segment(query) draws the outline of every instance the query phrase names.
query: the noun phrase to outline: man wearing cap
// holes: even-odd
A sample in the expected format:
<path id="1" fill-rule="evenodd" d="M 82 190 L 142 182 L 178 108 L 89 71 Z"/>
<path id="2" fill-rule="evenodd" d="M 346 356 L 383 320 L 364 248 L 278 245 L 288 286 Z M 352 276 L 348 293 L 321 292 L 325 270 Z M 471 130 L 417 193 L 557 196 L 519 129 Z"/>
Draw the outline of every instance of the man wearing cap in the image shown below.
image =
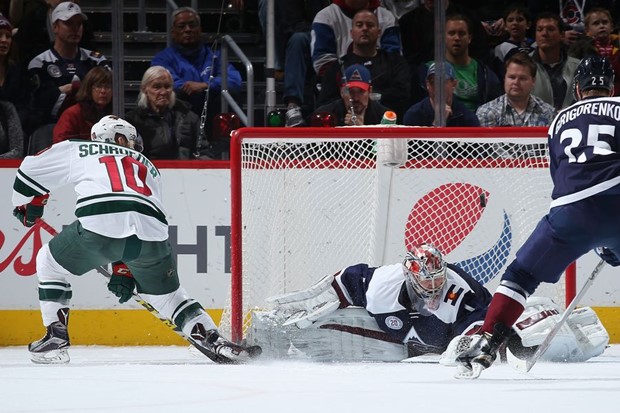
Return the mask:
<path id="1" fill-rule="evenodd" d="M 445 65 L 445 72 L 446 78 L 444 83 L 446 124 L 447 127 L 464 126 L 479 126 L 479 121 L 475 114 L 465 107 L 465 105 L 453 97 L 457 82 L 453 66 L 446 62 Z M 438 126 L 435 120 L 435 109 L 436 105 L 435 94 L 436 68 L 435 63 L 432 63 L 428 70 L 425 82 L 428 96 L 408 109 L 404 117 L 403 124 L 414 126 Z"/>
<path id="2" fill-rule="evenodd" d="M 351 29 L 352 49 L 341 58 L 342 65 L 338 64 L 329 66 L 321 84 L 321 88 L 317 102 L 318 106 L 329 103 L 339 97 L 341 72 L 342 68 L 355 64 L 360 64 L 366 67 L 370 72 L 372 77 L 373 95 L 385 105 L 393 109 L 397 114 L 399 119 L 403 118 L 404 112 L 410 107 L 411 76 L 406 60 L 398 53 L 378 48 L 378 42 L 381 32 L 377 15 L 364 8 L 353 16 Z"/>
<path id="3" fill-rule="evenodd" d="M 55 38 L 52 47 L 32 59 L 28 66 L 28 70 L 34 99 L 30 116 L 29 125 L 34 128 L 49 123 L 55 123 L 64 109 L 75 103 L 75 95 L 83 78 L 92 67 L 99 66 L 111 67 L 105 56 L 99 53 L 79 47 L 83 32 L 83 23 L 86 18 L 78 5 L 72 2 L 62 2 L 55 7 L 50 18 Z"/>
<path id="4" fill-rule="evenodd" d="M 384 113 L 390 109 L 379 103 L 370 99 L 370 93 L 372 92 L 371 79 L 371 74 L 363 65 L 355 64 L 346 68 L 342 81 L 343 82 L 340 90 L 341 99 L 332 102 L 326 105 L 321 106 L 314 111 L 311 117 L 325 112 L 330 113 L 335 117 L 335 122 L 337 126 L 349 126 L 372 125 L 380 124 Z"/>

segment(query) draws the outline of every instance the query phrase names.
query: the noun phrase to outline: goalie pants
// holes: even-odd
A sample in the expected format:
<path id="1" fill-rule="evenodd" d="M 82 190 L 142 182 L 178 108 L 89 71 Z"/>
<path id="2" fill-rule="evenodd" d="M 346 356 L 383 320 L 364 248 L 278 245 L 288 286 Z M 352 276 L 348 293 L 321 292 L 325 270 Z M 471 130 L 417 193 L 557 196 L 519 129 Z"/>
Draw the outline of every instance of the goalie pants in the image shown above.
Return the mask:
<path id="1" fill-rule="evenodd" d="M 611 249 L 616 255 L 620 257 L 620 220 L 617 215 L 620 208 L 620 195 L 597 195 L 566 205 L 555 207 L 540 221 L 533 232 L 521 248 L 516 252 L 516 258 L 508 267 L 502 279 L 516 283 L 531 295 L 541 282 L 556 283 L 568 265 L 594 248 L 603 246 Z"/>

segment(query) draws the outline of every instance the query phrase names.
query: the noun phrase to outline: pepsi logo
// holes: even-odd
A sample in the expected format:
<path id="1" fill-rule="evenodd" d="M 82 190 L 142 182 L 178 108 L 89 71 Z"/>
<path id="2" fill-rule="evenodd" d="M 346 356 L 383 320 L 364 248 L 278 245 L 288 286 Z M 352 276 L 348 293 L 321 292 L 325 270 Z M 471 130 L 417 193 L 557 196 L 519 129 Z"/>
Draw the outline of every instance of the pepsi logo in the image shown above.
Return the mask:
<path id="1" fill-rule="evenodd" d="M 409 214 L 405 228 L 405 247 L 410 250 L 414 245 L 426 242 L 434 245 L 442 251 L 448 262 L 453 262 L 465 270 L 474 278 L 484 284 L 499 275 L 506 264 L 513 242 L 513 236 L 509 217 L 505 210 L 489 191 L 479 186 L 468 183 L 448 183 L 439 186 L 424 194 L 413 206 Z"/>

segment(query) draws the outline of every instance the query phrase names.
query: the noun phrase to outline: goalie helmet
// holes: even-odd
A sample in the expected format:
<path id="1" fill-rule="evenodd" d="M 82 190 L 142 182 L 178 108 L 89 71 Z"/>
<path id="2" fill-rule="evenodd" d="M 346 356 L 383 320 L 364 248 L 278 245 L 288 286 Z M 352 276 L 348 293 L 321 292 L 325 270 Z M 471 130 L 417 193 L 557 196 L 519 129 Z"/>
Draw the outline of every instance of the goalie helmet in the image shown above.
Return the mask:
<path id="1" fill-rule="evenodd" d="M 446 264 L 440 251 L 434 246 L 427 244 L 413 247 L 407 254 L 403 263 L 405 277 L 406 281 L 411 287 L 417 295 L 425 300 L 432 300 L 439 295 L 446 281 Z"/>
<path id="2" fill-rule="evenodd" d="M 573 84 L 573 94 L 576 101 L 582 99 L 577 93 L 577 86 L 581 95 L 585 90 L 597 89 L 603 89 L 608 91 L 612 91 L 614 86 L 614 71 L 611 64 L 607 58 L 599 56 L 592 56 L 582 59 L 575 72 Z"/>
<path id="3" fill-rule="evenodd" d="M 91 140 L 94 141 L 118 144 L 141 152 L 143 149 L 143 144 L 141 136 L 137 132 L 136 128 L 128 122 L 114 115 L 107 115 L 100 119 L 91 129 Z"/>

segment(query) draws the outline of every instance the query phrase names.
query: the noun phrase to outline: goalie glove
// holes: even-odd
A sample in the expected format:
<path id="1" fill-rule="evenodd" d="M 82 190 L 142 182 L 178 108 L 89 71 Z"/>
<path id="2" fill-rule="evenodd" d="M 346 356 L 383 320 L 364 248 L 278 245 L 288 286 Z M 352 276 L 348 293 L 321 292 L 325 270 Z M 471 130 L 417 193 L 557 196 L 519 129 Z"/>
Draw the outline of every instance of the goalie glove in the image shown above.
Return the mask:
<path id="1" fill-rule="evenodd" d="M 34 197 L 32 201 L 28 204 L 17 207 L 13 210 L 13 214 L 23 225 L 27 227 L 31 227 L 35 224 L 37 219 L 43 217 L 44 208 L 47 203 L 49 197 L 49 193 L 45 195 L 39 196 Z"/>
<path id="2" fill-rule="evenodd" d="M 127 302 L 132 297 L 135 286 L 135 281 L 128 267 L 123 262 L 116 262 L 111 264 L 113 270 L 108 286 L 108 290 L 118 297 L 121 304 Z"/>
<path id="3" fill-rule="evenodd" d="M 595 249 L 595 253 L 602 259 L 610 265 L 615 267 L 620 265 L 620 259 L 614 252 L 609 249 L 605 247 L 599 247 Z"/>

